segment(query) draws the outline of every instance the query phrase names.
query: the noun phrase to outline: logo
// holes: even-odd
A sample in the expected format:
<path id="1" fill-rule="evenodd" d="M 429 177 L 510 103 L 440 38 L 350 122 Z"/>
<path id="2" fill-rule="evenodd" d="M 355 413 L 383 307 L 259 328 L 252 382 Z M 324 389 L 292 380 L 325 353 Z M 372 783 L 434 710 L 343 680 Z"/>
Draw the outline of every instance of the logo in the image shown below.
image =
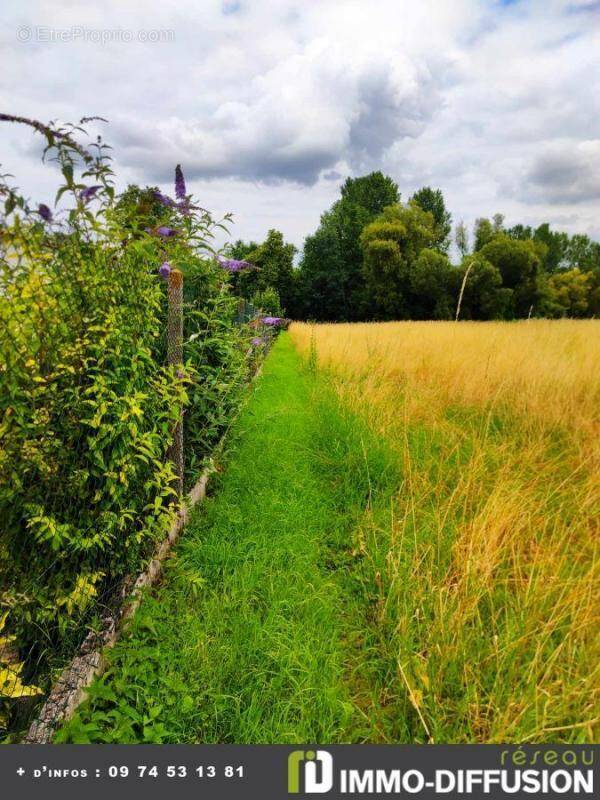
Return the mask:
<path id="1" fill-rule="evenodd" d="M 301 775 L 303 775 L 304 793 L 311 794 L 317 794 L 329 792 L 333 785 L 333 760 L 331 754 L 323 750 L 311 751 L 296 750 L 290 753 L 288 760 L 288 793 L 292 794 L 301 793 Z"/>

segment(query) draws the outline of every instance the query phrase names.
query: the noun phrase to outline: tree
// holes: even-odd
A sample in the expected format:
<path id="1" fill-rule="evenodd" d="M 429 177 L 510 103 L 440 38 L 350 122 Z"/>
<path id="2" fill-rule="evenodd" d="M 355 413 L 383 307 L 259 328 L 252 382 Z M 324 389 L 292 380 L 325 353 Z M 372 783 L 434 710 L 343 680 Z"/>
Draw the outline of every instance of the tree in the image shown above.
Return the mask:
<path id="1" fill-rule="evenodd" d="M 282 308 L 287 310 L 295 301 L 294 293 L 295 286 L 293 260 L 297 249 L 292 243 L 285 243 L 283 234 L 275 229 L 270 229 L 263 243 L 249 250 L 240 243 L 236 250 L 236 257 L 242 257 L 258 268 L 257 270 L 248 270 L 239 274 L 238 281 L 239 293 L 250 300 L 258 292 L 264 292 L 268 289 L 274 289 L 279 297 Z"/>
<path id="2" fill-rule="evenodd" d="M 456 291 L 457 275 L 447 256 L 434 250 L 424 248 L 419 254 L 417 258 L 410 266 L 409 276 L 412 299 L 410 313 L 411 319 L 432 319 L 443 320 L 452 318 Z"/>
<path id="3" fill-rule="evenodd" d="M 584 272 L 576 267 L 569 270 L 562 270 L 550 276 L 547 283 L 543 312 L 549 316 L 560 317 L 570 317 L 575 318 L 588 316 L 590 308 L 590 301 L 592 293 L 593 277 L 592 272 Z"/>
<path id="4" fill-rule="evenodd" d="M 512 290 L 503 287 L 500 271 L 480 254 L 475 254 L 464 259 L 459 271 L 461 285 L 466 275 L 464 283 L 464 293 L 462 299 L 460 314 L 460 319 L 486 320 L 503 319 L 507 314 L 512 296 Z"/>
<path id="5" fill-rule="evenodd" d="M 259 243 L 252 241 L 246 242 L 238 238 L 228 249 L 228 255 L 232 258 L 240 260 L 247 260 L 248 254 L 259 248 Z"/>
<path id="6" fill-rule="evenodd" d="M 504 215 L 500 213 L 493 214 L 492 221 L 493 229 L 494 233 L 499 233 L 504 231 L 504 219 L 505 219 Z"/>
<path id="7" fill-rule="evenodd" d="M 446 208 L 442 191 L 439 189 L 435 190 L 430 187 L 423 187 L 412 196 L 411 200 L 417 203 L 423 210 L 431 213 L 434 219 L 436 234 L 435 232 L 434 248 L 440 252 L 446 253 L 450 244 L 450 235 L 452 228 L 452 215 Z"/>
<path id="8" fill-rule="evenodd" d="M 478 252 L 489 242 L 494 238 L 495 233 L 494 228 L 489 219 L 485 218 L 479 218 L 475 221 L 474 230 L 474 244 L 473 248 L 474 252 Z"/>
<path id="9" fill-rule="evenodd" d="M 426 273 L 429 267 L 432 272 L 439 266 L 427 258 L 417 267 L 416 263 L 422 251 L 432 246 L 436 237 L 435 223 L 431 213 L 423 211 L 418 204 L 412 202 L 406 206 L 398 204 L 387 207 L 378 218 L 365 227 L 361 236 L 361 245 L 364 256 L 363 271 L 366 290 L 372 302 L 372 316 L 377 319 L 410 319 L 416 301 L 413 280 L 420 289 L 427 281 Z"/>
<path id="10" fill-rule="evenodd" d="M 269 287 L 263 290 L 255 292 L 251 299 L 251 302 L 255 309 L 259 309 L 266 314 L 276 316 L 281 316 L 283 312 L 279 296 L 276 290 L 273 287 Z"/>
<path id="11" fill-rule="evenodd" d="M 293 315 L 302 318 L 312 318 L 326 321 L 347 320 L 350 316 L 350 307 L 348 301 L 345 279 L 346 270 L 341 245 L 341 241 L 333 212 L 329 211 L 322 215 L 320 225 L 316 232 L 306 238 L 298 278 L 297 304 Z"/>
<path id="12" fill-rule="evenodd" d="M 143 234 L 145 228 L 152 228 L 160 224 L 170 224 L 175 216 L 174 210 L 160 202 L 161 193 L 158 187 L 147 187 L 142 188 L 135 184 L 129 184 L 125 190 L 120 194 L 111 213 L 116 221 L 126 230 L 131 231 L 133 235 Z"/>
<path id="13" fill-rule="evenodd" d="M 575 234 L 570 239 L 565 249 L 565 262 L 572 267 L 578 267 L 583 270 L 600 270 L 600 243 L 593 241 L 585 234 Z"/>
<path id="14" fill-rule="evenodd" d="M 455 243 L 463 259 L 468 254 L 469 250 L 469 237 L 468 230 L 463 220 L 461 220 L 455 228 Z"/>
<path id="15" fill-rule="evenodd" d="M 389 176 L 385 176 L 380 170 L 358 178 L 347 178 L 341 189 L 342 202 L 348 205 L 358 206 L 371 216 L 374 217 L 381 213 L 387 206 L 399 201 L 398 186 Z"/>
<path id="16" fill-rule="evenodd" d="M 512 239 L 505 234 L 498 234 L 479 251 L 481 255 L 500 271 L 504 287 L 512 290 L 512 306 L 511 315 L 517 317 L 527 317 L 540 298 L 539 278 L 541 261 L 534 244 L 530 239 L 525 241 Z"/>
<path id="17" fill-rule="evenodd" d="M 530 240 L 536 245 L 537 252 L 540 257 L 543 269 L 548 272 L 553 272 L 560 268 L 564 263 L 566 251 L 569 241 L 569 236 L 565 233 L 551 231 L 549 223 L 543 223 L 534 230 L 529 226 L 518 224 L 507 230 L 506 234 L 511 238 L 525 241 Z"/>
<path id="18" fill-rule="evenodd" d="M 341 189 L 341 197 L 328 212 L 322 215 L 319 229 L 306 240 L 298 278 L 304 316 L 330 320 L 354 320 L 364 318 L 367 310 L 362 269 L 362 251 L 360 245 L 360 236 L 363 228 L 382 212 L 385 207 L 399 200 L 398 186 L 391 179 L 378 171 L 362 177 L 347 179 Z"/>
<path id="19" fill-rule="evenodd" d="M 569 236 L 565 233 L 551 231 L 549 223 L 543 223 L 536 229 L 531 238 L 544 246 L 545 250 L 542 263 L 545 270 L 550 273 L 554 272 L 563 265 L 569 242 Z"/>
<path id="20" fill-rule="evenodd" d="M 529 226 L 525 226 L 520 223 L 504 231 L 510 238 L 524 240 L 533 238 L 533 229 Z"/>

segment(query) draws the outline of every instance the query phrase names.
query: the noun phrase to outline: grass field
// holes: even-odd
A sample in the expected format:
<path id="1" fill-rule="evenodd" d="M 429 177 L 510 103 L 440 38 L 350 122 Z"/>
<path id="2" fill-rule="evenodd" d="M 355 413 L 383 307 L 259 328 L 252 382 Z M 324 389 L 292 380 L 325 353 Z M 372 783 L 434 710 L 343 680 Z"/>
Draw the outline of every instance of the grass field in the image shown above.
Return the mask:
<path id="1" fill-rule="evenodd" d="M 92 742 L 229 742 L 244 743 L 371 740 L 378 738 L 377 719 L 365 716 L 356 697 L 370 690 L 362 675 L 370 667 L 361 654 L 369 633 L 364 622 L 365 602 L 359 582 L 348 567 L 354 563 L 353 532 L 364 511 L 365 499 L 375 493 L 385 507 L 398 480 L 385 449 L 354 416 L 340 413 L 335 396 L 303 367 L 286 334 L 282 336 L 270 354 L 257 387 L 233 429 L 221 473 L 211 485 L 211 498 L 198 509 L 169 567 L 165 583 L 142 604 L 131 631 L 110 654 L 111 665 L 106 675 L 91 688 L 91 701 L 59 735 L 57 741 Z M 368 445 L 367 458 L 358 442 Z"/>
<path id="2" fill-rule="evenodd" d="M 378 325 L 295 325 L 279 338 L 234 429 L 210 500 L 197 510 L 158 591 L 145 599 L 131 629 L 111 654 L 109 672 L 91 688 L 90 700 L 58 736 L 58 741 L 151 742 L 585 742 L 598 739 L 598 579 L 597 530 L 598 494 L 594 406 L 598 391 L 598 323 L 530 323 L 508 324 L 401 323 Z"/>
<path id="3" fill-rule="evenodd" d="M 511 324 L 396 323 L 361 325 L 294 325 L 291 336 L 299 350 L 330 372 L 342 404 L 364 419 L 401 457 L 403 475 L 385 525 L 367 523 L 357 535 L 380 595 L 378 621 L 382 658 L 396 665 L 381 681 L 382 694 L 391 686 L 407 691 L 421 724 L 423 737 L 441 741 L 490 741 L 591 740 L 599 720 L 598 534 L 598 412 L 600 396 L 600 322 L 530 322 Z"/>

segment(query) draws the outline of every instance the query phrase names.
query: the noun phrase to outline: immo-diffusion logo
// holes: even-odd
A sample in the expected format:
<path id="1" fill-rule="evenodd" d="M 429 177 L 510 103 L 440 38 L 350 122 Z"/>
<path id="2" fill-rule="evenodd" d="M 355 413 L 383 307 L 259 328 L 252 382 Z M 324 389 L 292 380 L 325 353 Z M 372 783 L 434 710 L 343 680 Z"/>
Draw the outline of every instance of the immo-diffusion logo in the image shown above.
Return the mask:
<path id="1" fill-rule="evenodd" d="M 293 794 L 303 792 L 308 794 L 317 793 L 325 793 L 331 790 L 333 783 L 333 760 L 331 754 L 323 750 L 311 751 L 296 750 L 290 753 L 288 759 L 288 793 Z"/>

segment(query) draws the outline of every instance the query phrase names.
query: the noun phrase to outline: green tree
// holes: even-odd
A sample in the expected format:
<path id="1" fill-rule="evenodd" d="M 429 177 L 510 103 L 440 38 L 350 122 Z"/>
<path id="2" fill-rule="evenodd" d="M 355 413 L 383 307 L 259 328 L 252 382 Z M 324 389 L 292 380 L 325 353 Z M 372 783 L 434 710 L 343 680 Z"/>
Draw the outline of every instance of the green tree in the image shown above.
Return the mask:
<path id="1" fill-rule="evenodd" d="M 469 233 L 464 221 L 461 220 L 457 225 L 455 229 L 455 243 L 463 259 L 469 253 Z"/>
<path id="2" fill-rule="evenodd" d="M 415 304 L 414 278 L 420 288 L 427 282 L 426 272 L 435 270 L 440 264 L 433 264 L 427 256 L 417 269 L 416 264 L 422 251 L 433 246 L 436 235 L 435 223 L 432 214 L 424 211 L 414 201 L 405 206 L 398 204 L 387 207 L 377 219 L 365 227 L 361 236 L 361 245 L 364 256 L 363 270 L 366 290 L 372 302 L 372 316 L 377 319 L 407 319 L 411 317 Z"/>
<path id="3" fill-rule="evenodd" d="M 494 233 L 499 233 L 504 232 L 504 222 L 505 218 L 503 214 L 497 213 L 493 215 L 492 221 L 493 229 Z"/>
<path id="4" fill-rule="evenodd" d="M 520 317 L 527 317 L 540 298 L 540 287 L 539 283 L 541 260 L 534 243 L 530 240 L 525 241 L 512 239 L 505 234 L 499 234 L 480 249 L 480 254 L 499 270 L 504 288 L 512 289 L 512 303 L 511 316 Z"/>
<path id="5" fill-rule="evenodd" d="M 504 232 L 511 238 L 522 240 L 533 239 L 533 229 L 529 226 L 525 226 L 519 223 L 512 227 L 508 229 Z"/>
<path id="6" fill-rule="evenodd" d="M 562 270 L 550 276 L 547 283 L 544 310 L 547 316 L 581 318 L 589 315 L 591 298 L 593 286 L 593 276 L 591 272 L 584 272 L 576 267 L 569 270 Z"/>
<path id="7" fill-rule="evenodd" d="M 232 258 L 240 260 L 247 260 L 248 255 L 259 247 L 259 243 L 252 241 L 246 242 L 240 239 L 238 239 L 228 247 L 228 255 Z"/>
<path id="8" fill-rule="evenodd" d="M 569 242 L 569 236 L 565 233 L 552 231 L 548 223 L 543 223 L 536 229 L 531 238 L 544 246 L 545 250 L 543 257 L 543 266 L 546 271 L 551 273 L 557 270 L 563 265 Z"/>
<path id="9" fill-rule="evenodd" d="M 392 179 L 377 171 L 365 176 L 347 179 L 341 189 L 341 197 L 321 218 L 319 229 L 306 239 L 298 279 L 300 298 L 303 316 L 327 320 L 355 320 L 364 318 L 368 313 L 368 299 L 365 294 L 360 239 L 362 229 L 388 206 L 399 200 L 398 188 Z"/>
<path id="10" fill-rule="evenodd" d="M 252 296 L 251 301 L 252 305 L 264 313 L 275 316 L 280 316 L 283 312 L 279 296 L 276 290 L 271 287 L 269 287 L 261 291 L 258 291 Z"/>
<path id="11" fill-rule="evenodd" d="M 130 232 L 135 236 L 142 235 L 146 228 L 152 228 L 161 224 L 171 225 L 176 216 L 175 211 L 160 201 L 161 193 L 158 187 L 151 187 L 147 186 L 143 188 L 135 184 L 129 184 L 125 190 L 119 195 L 115 204 L 110 213 L 111 219 L 125 230 Z"/>
<path id="12" fill-rule="evenodd" d="M 443 320 L 452 318 L 455 304 L 457 273 L 446 255 L 437 251 L 425 248 L 421 251 L 416 259 L 410 267 L 410 288 L 412 292 L 412 299 L 410 313 L 411 319 L 432 319 Z"/>
<path id="13" fill-rule="evenodd" d="M 411 199 L 419 205 L 423 210 L 431 213 L 434 219 L 435 227 L 435 232 L 434 249 L 446 253 L 450 244 L 450 235 L 452 228 L 452 216 L 446 207 L 442 191 L 439 189 L 434 190 L 430 187 L 424 187 L 414 193 Z"/>
<path id="14" fill-rule="evenodd" d="M 499 269 L 478 253 L 464 259 L 459 269 L 460 284 L 464 284 L 464 292 L 462 298 L 460 312 L 460 319 L 485 320 L 504 319 L 509 310 L 512 297 L 512 290 L 503 287 L 502 276 Z"/>
<path id="15" fill-rule="evenodd" d="M 577 267 L 583 270 L 600 270 L 600 243 L 592 240 L 585 234 L 575 234 L 570 239 L 565 249 L 565 262 L 571 267 Z"/>
<path id="16" fill-rule="evenodd" d="M 494 238 L 495 234 L 494 227 L 488 218 L 479 218 L 475 221 L 474 230 L 474 240 L 473 251 L 476 252 L 480 251 L 484 246 Z"/>
<path id="17" fill-rule="evenodd" d="M 250 270 L 240 273 L 237 277 L 237 286 L 241 295 L 250 300 L 258 292 L 264 292 L 268 289 L 274 289 L 279 297 L 282 306 L 285 310 L 295 302 L 295 285 L 293 261 L 297 249 L 293 244 L 285 242 L 283 234 L 275 229 L 270 229 L 263 243 L 251 249 L 243 243 L 234 244 L 235 257 L 244 259 L 256 266 L 257 270 Z"/>
<path id="18" fill-rule="evenodd" d="M 349 320 L 352 316 L 350 302 L 348 281 L 346 279 L 347 272 L 335 212 L 329 211 L 322 214 L 320 226 L 314 234 L 308 236 L 305 241 L 301 265 L 298 276 L 298 289 L 295 315 L 301 318 L 311 318 L 327 321 Z"/>

